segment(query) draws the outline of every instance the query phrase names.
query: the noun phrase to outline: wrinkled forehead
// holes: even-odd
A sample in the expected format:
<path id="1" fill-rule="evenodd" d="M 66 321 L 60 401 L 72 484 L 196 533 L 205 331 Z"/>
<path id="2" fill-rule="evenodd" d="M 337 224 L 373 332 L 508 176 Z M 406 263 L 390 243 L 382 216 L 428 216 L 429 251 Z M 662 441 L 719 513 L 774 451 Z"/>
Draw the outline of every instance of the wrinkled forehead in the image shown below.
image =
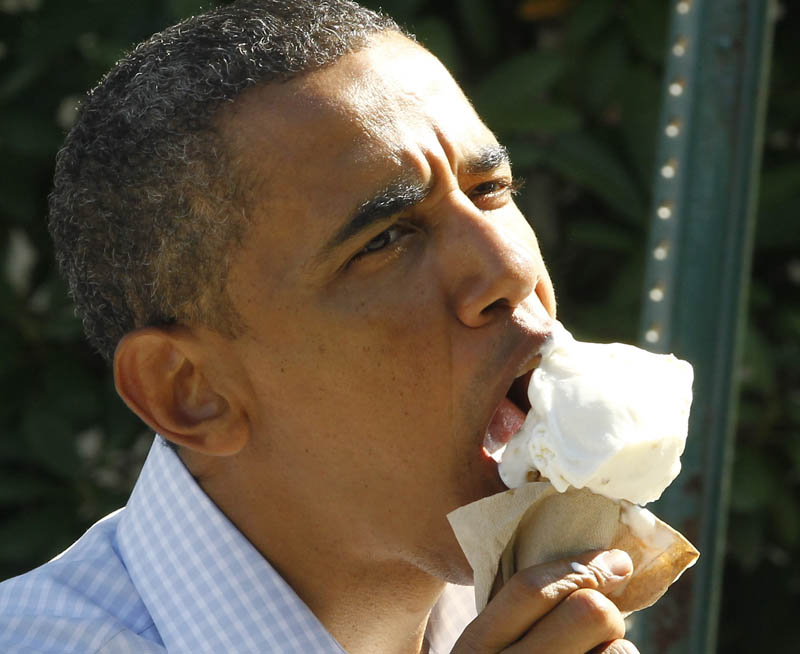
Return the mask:
<path id="1" fill-rule="evenodd" d="M 345 119 L 353 120 L 367 134 L 375 136 L 377 140 L 393 135 L 399 125 L 406 128 L 415 124 L 421 128 L 435 124 L 438 129 L 447 130 L 447 125 L 464 124 L 467 120 L 477 121 L 474 111 L 461 90 L 441 63 L 425 49 L 401 35 L 389 34 L 380 37 L 369 47 L 353 55 L 341 59 L 337 68 L 332 67 L 307 78 L 305 88 L 309 98 Z"/>
<path id="2" fill-rule="evenodd" d="M 403 36 L 386 32 L 374 38 L 366 48 L 343 57 L 332 65 L 281 84 L 273 84 L 248 90 L 227 109 L 221 121 L 223 134 L 243 160 L 258 161 L 263 172 L 268 162 L 275 171 L 292 164 L 297 157 L 327 158 L 327 164 L 335 167 L 337 155 L 344 154 L 350 163 L 371 160 L 377 155 L 395 159 L 399 164 L 411 141 L 445 139 L 458 148 L 471 149 L 475 142 L 485 141 L 489 133 L 458 86 L 441 63 L 425 49 Z M 348 142 L 347 154 L 342 152 L 342 142 Z"/>

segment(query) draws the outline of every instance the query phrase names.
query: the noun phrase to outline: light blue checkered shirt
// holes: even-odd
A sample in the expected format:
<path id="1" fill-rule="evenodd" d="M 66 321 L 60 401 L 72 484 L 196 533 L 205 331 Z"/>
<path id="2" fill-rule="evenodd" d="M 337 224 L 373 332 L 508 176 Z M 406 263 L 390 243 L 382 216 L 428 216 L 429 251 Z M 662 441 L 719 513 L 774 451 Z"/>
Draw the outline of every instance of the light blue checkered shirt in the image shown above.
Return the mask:
<path id="1" fill-rule="evenodd" d="M 31 572 L 0 584 L 0 651 L 4 654 L 53 653 L 107 654 L 296 653 L 340 653 L 344 651 L 292 589 L 203 492 L 172 449 L 157 437 L 126 507 L 102 519 L 62 555 Z M 472 588 L 449 585 L 431 614 L 426 637 L 432 654 L 446 654 L 475 613 Z"/>

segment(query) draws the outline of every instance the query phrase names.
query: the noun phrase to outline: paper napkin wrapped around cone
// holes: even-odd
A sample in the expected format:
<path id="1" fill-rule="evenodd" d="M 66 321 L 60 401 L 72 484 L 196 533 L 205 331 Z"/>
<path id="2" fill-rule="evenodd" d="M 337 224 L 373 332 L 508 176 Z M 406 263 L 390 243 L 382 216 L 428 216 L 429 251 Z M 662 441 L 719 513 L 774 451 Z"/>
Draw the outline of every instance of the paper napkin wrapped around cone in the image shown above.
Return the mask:
<path id="1" fill-rule="evenodd" d="M 548 482 L 531 482 L 514 489 L 488 497 L 459 508 L 448 514 L 448 519 L 474 573 L 476 607 L 480 612 L 489 600 L 496 579 L 504 583 L 518 570 L 545 562 L 571 557 L 590 550 L 622 549 L 632 557 L 634 570 L 627 583 L 609 596 L 624 615 L 651 606 L 682 573 L 697 560 L 699 553 L 684 537 L 645 509 L 625 501 L 614 501 L 586 490 L 569 489 L 561 494 Z"/>

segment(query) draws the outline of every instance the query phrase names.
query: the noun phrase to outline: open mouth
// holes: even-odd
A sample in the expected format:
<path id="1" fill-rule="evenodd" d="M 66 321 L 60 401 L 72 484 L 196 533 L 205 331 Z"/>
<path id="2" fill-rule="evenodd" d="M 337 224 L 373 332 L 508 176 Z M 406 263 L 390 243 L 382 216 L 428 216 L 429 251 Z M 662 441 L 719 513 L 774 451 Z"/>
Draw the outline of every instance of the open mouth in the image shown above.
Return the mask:
<path id="1" fill-rule="evenodd" d="M 531 368 L 513 381 L 505 397 L 503 398 L 492 416 L 484 438 L 483 449 L 487 455 L 498 461 L 506 444 L 522 427 L 526 416 L 531 407 L 528 397 L 528 388 L 533 371 L 542 357 L 538 356 L 531 363 Z"/>
<path id="2" fill-rule="evenodd" d="M 528 387 L 534 370 L 530 370 L 514 380 L 505 397 L 525 414 L 530 410 L 531 406 L 528 394 Z"/>

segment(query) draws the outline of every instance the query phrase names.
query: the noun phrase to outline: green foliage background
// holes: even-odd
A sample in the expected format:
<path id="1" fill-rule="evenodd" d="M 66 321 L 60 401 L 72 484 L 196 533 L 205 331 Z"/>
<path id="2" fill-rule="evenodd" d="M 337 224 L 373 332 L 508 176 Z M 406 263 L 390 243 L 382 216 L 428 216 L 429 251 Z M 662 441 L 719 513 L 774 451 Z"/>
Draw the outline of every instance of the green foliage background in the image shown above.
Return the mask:
<path id="1" fill-rule="evenodd" d="M 81 97 L 126 49 L 161 28 L 212 3 L 192 0 L 141 0 L 134 2 L 87 0 L 0 0 L 0 411 L 0 580 L 36 566 L 64 549 L 94 521 L 124 504 L 152 437 L 117 398 L 105 364 L 85 345 L 62 282 L 57 278 L 44 219 L 54 157 Z M 536 230 L 557 288 L 561 318 L 583 339 L 636 342 L 652 171 L 668 10 L 665 0 L 446 0 L 388 0 L 378 4 L 405 24 L 450 67 L 490 126 L 510 148 L 516 174 L 528 182 L 518 202 Z M 800 86 L 798 79 L 800 12 L 787 4 L 777 24 L 746 347 L 739 371 L 742 384 L 720 640 L 721 652 L 791 651 L 798 641 L 790 629 L 800 598 L 800 568 L 791 564 L 800 557 L 800 195 Z"/>

